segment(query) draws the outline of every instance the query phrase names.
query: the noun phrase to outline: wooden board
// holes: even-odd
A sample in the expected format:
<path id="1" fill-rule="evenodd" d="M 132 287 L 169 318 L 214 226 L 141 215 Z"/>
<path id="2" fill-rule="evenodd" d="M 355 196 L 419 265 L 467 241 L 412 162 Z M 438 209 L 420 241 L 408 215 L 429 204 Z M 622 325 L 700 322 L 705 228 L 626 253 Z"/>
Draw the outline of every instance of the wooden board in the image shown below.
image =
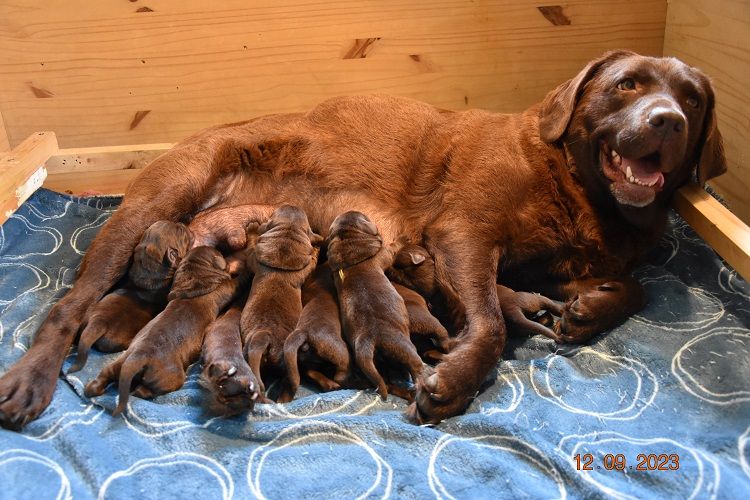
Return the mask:
<path id="1" fill-rule="evenodd" d="M 529 0 L 462 1 L 450 0 L 343 0 L 338 2 L 249 0 L 210 2 L 199 0 L 147 0 L 107 2 L 84 0 L 20 0 L 0 3 L 0 105 L 12 145 L 38 129 L 55 129 L 64 148 L 176 141 L 206 126 L 276 112 L 301 111 L 332 95 L 381 92 L 409 96 L 451 109 L 478 108 L 516 112 L 541 99 L 550 90 L 576 73 L 589 60 L 611 48 L 629 48 L 648 55 L 661 55 L 666 8 L 665 0 L 574 0 L 540 10 L 539 3 Z"/>
<path id="2" fill-rule="evenodd" d="M 673 203 L 680 214 L 707 243 L 733 267 L 742 276 L 750 282 L 750 228 L 736 216 L 729 211 L 715 199 L 698 186 L 692 185 L 683 188 L 676 193 Z"/>
<path id="3" fill-rule="evenodd" d="M 10 146 L 7 134 L 2 116 L 2 113 L 0 113 L 0 153 L 10 151 Z"/>
<path id="4" fill-rule="evenodd" d="M 127 187 L 138 174 L 141 169 L 130 169 L 126 170 L 104 170 L 88 172 L 82 172 L 76 171 L 72 172 L 50 173 L 44 182 L 43 187 L 57 192 L 80 196 L 105 195 L 123 195 Z"/>
<path id="5" fill-rule="evenodd" d="M 0 155 L 0 224 L 4 223 L 36 189 L 40 187 L 47 174 L 44 164 L 58 149 L 56 138 L 54 132 L 36 132 L 11 151 Z"/>
<path id="6" fill-rule="evenodd" d="M 162 153 L 172 147 L 173 143 L 98 147 L 84 148 L 60 149 L 57 154 L 48 160 L 46 164 L 47 169 L 50 174 L 109 170 L 118 170 L 139 169 L 144 167 Z"/>
<path id="7" fill-rule="evenodd" d="M 746 0 L 670 0 L 666 26 L 664 54 L 676 56 L 695 66 L 699 67 L 712 77 L 716 93 L 719 128 L 723 135 L 729 172 L 711 183 L 726 200 L 733 212 L 746 222 L 750 223 L 750 15 L 750 3 Z"/>

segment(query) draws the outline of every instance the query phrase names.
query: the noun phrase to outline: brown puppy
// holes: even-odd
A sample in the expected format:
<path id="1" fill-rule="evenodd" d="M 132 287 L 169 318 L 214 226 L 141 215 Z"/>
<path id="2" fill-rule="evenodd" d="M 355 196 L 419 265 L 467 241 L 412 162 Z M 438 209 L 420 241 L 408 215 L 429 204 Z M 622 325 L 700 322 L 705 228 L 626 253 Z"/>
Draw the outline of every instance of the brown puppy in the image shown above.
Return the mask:
<path id="1" fill-rule="evenodd" d="M 240 329 L 240 319 L 246 298 L 243 296 L 233 303 L 231 307 L 214 321 L 206 330 L 203 342 L 202 352 L 203 370 L 202 377 L 224 414 L 231 414 L 252 409 L 259 394 L 259 383 L 246 361 L 244 357 Z"/>
<path id="2" fill-rule="evenodd" d="M 331 271 L 327 264 L 319 264 L 302 288 L 302 299 L 303 307 L 301 315 L 295 328 L 284 343 L 284 355 L 290 394 L 295 395 L 300 383 L 299 364 L 306 367 L 304 373 L 313 380 L 325 391 L 336 390 L 346 383 L 350 368 L 350 355 L 347 345 L 342 336 L 340 313 Z M 334 369 L 333 380 L 321 372 L 331 364 Z M 303 352 L 298 361 L 298 355 L 301 348 Z M 324 365 L 317 370 L 318 365 Z"/>
<path id="3" fill-rule="evenodd" d="M 640 286 L 628 278 L 634 266 L 661 237 L 672 193 L 696 174 L 700 184 L 726 171 L 714 110 L 714 95 L 707 76 L 675 59 L 646 57 L 620 50 L 594 59 L 577 75 L 550 92 L 543 102 L 515 115 L 474 110 L 452 112 L 403 98 L 388 96 L 355 96 L 330 99 L 307 113 L 270 116 L 208 129 L 193 136 L 150 163 L 130 185 L 123 203 L 90 246 L 73 289 L 53 307 L 24 357 L 0 378 L 0 425 L 18 428 L 48 406 L 62 362 L 91 304 L 99 300 L 125 273 L 134 247 L 147 226 L 160 219 L 179 220 L 202 210 L 248 204 L 295 203 L 306 211 L 313 229 L 324 232 L 336 215 L 352 209 L 364 212 L 380 228 L 386 243 L 405 233 L 414 244 L 422 242 L 434 258 L 440 288 L 454 293 L 465 306 L 466 326 L 458 344 L 430 374 L 417 381 L 415 418 L 434 423 L 464 410 L 502 354 L 506 332 L 496 288 L 497 280 L 514 290 L 546 292 L 552 299 L 568 301 L 558 331 L 563 341 L 580 342 L 624 320 L 640 306 Z"/>
<path id="4" fill-rule="evenodd" d="M 387 384 L 376 368 L 374 361 L 376 352 L 406 367 L 415 381 L 422 370 L 422 362 L 414 346 L 409 339 L 409 318 L 404 302 L 385 275 L 385 270 L 392 265 L 396 254 L 404 244 L 400 241 L 385 247 L 377 228 L 363 213 L 352 211 L 337 216 L 330 227 L 328 245 L 328 262 L 333 274 L 341 311 L 341 321 L 345 338 L 354 352 L 356 364 L 369 380 L 376 386 L 381 398 L 386 399 L 388 393 Z"/>
<path id="5" fill-rule="evenodd" d="M 314 246 L 323 241 L 320 236 L 312 232 L 306 214 L 300 209 L 290 205 L 283 205 L 273 212 L 269 220 L 258 228 L 257 241 L 248 256 L 248 268 L 254 275 L 249 297 L 241 315 L 241 327 L 247 361 L 258 382 L 261 401 L 269 402 L 265 395 L 265 387 L 261 375 L 261 369 L 281 369 L 283 365 L 283 349 L 284 343 L 297 324 L 302 311 L 301 287 L 317 265 L 318 248 Z M 292 398 L 286 390 L 278 400 L 284 403 Z"/>
<path id="6" fill-rule="evenodd" d="M 99 376 L 86 386 L 85 393 L 88 397 L 101 395 L 112 380 L 119 379 L 119 401 L 113 415 L 117 415 L 125 409 L 130 392 L 135 388 L 135 394 L 143 398 L 149 398 L 179 389 L 184 384 L 186 368 L 199 356 L 204 333 L 206 328 L 232 299 L 240 286 L 240 280 L 231 278 L 226 269 L 228 264 L 218 251 L 209 247 L 198 247 L 188 252 L 176 271 L 167 307 L 140 331 L 126 352 L 115 361 L 103 369 Z"/>
<path id="7" fill-rule="evenodd" d="M 185 225 L 168 221 L 158 221 L 147 229 L 135 250 L 133 262 L 128 273 L 128 280 L 123 288 L 119 288 L 104 297 L 93 309 L 79 340 L 76 359 L 69 372 L 76 372 L 85 365 L 90 348 L 94 344 L 101 352 L 117 352 L 127 348 L 137 333 L 166 305 L 167 294 L 175 271 L 179 263 L 191 246 L 192 240 L 190 233 Z"/>
<path id="8" fill-rule="evenodd" d="M 433 360 L 442 359 L 442 354 L 450 352 L 456 340 L 450 338 L 448 331 L 435 316 L 431 313 L 426 299 L 434 298 L 436 293 L 436 281 L 434 260 L 427 250 L 420 246 L 412 244 L 406 244 L 395 256 L 392 266 L 386 270 L 386 274 L 393 283 L 394 287 L 404 301 L 408 312 L 410 337 L 421 356 Z M 435 351 L 434 347 L 438 347 L 439 351 Z"/>

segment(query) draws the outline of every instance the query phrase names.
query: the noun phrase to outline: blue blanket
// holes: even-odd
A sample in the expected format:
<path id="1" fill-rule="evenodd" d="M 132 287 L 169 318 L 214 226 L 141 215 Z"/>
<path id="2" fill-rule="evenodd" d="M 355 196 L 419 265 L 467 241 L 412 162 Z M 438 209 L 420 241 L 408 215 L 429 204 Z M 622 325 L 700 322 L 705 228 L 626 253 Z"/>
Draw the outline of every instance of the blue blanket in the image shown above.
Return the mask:
<path id="1" fill-rule="evenodd" d="M 619 327 L 584 346 L 558 346 L 544 337 L 512 341 L 493 375 L 494 383 L 473 402 L 466 413 L 434 427 L 410 425 L 404 417 L 405 402 L 394 397 L 383 403 L 373 391 L 342 390 L 321 395 L 307 388 L 290 404 L 258 405 L 254 413 L 221 419 L 209 413 L 204 402 L 207 394 L 198 381 L 199 366 L 193 366 L 183 389 L 148 402 L 132 396 L 127 413 L 115 419 L 110 416 L 115 404 L 114 389 L 91 401 L 82 396 L 82 388 L 112 356 L 94 352 L 82 373 L 60 377 L 51 406 L 21 433 L 0 430 L 0 498 L 200 498 L 401 497 L 411 498 L 634 497 L 748 498 L 750 482 L 750 287 L 675 215 L 651 262 L 636 273 L 648 292 L 648 308 Z M 41 189 L 0 230 L 0 374 L 23 354 L 51 305 L 71 287 L 80 257 L 120 200 L 104 198 L 75 199 Z"/>

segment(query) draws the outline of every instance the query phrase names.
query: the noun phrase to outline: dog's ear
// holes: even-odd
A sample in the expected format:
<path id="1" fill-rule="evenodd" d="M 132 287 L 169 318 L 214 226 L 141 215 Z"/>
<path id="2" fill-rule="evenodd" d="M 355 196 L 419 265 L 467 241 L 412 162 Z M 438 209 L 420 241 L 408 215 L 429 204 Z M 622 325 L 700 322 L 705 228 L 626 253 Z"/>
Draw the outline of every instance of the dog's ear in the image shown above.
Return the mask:
<path id="1" fill-rule="evenodd" d="M 698 147 L 698 151 L 697 176 L 699 185 L 703 186 L 710 179 L 719 176 L 727 171 L 726 160 L 724 152 L 722 137 L 718 129 L 716 116 L 714 108 L 714 100 L 713 93 L 711 90 L 703 128 L 702 137 Z"/>
<path id="2" fill-rule="evenodd" d="M 258 262 L 266 266 L 277 269 L 289 271 L 296 271 L 301 270 L 310 264 L 312 257 L 312 246 L 306 242 L 299 241 L 295 238 L 271 237 L 268 236 L 259 238 L 255 248 L 255 257 Z"/>
<path id="3" fill-rule="evenodd" d="M 217 251 L 208 252 L 205 247 L 198 247 L 192 251 L 194 255 L 189 254 L 183 260 L 175 273 L 171 289 L 168 296 L 168 300 L 183 299 L 198 297 L 212 292 L 231 277 L 227 269 L 227 263 L 223 256 Z M 201 250 L 209 258 L 195 258 Z"/>
<path id="4" fill-rule="evenodd" d="M 358 219 L 358 227 L 366 233 L 374 236 L 379 234 L 377 226 L 372 222 L 368 219 L 363 216 Z"/>
<path id="5" fill-rule="evenodd" d="M 310 241 L 313 246 L 317 246 L 323 243 L 324 242 L 324 238 L 311 230 L 309 230 L 309 233 Z"/>
<path id="6" fill-rule="evenodd" d="M 555 142 L 563 136 L 571 120 L 576 105 L 583 91 L 585 84 L 590 81 L 599 69 L 604 65 L 626 57 L 637 55 L 629 51 L 620 50 L 606 53 L 602 56 L 590 62 L 572 79 L 562 84 L 547 94 L 542 103 L 539 115 L 539 131 L 541 139 L 549 144 Z"/>

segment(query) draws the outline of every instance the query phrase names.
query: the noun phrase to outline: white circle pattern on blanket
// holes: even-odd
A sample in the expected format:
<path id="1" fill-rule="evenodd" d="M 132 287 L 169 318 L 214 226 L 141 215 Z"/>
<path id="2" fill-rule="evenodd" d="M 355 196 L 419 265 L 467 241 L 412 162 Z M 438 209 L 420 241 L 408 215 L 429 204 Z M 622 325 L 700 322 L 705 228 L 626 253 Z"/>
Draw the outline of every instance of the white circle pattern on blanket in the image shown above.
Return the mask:
<path id="1" fill-rule="evenodd" d="M 539 396 L 552 402 L 570 412 L 598 418 L 618 420 L 631 420 L 637 418 L 653 401 L 658 391 L 659 385 L 656 376 L 641 362 L 631 358 L 603 353 L 587 347 L 575 351 L 569 356 L 549 356 L 544 367 L 537 369 L 535 360 L 530 363 L 530 376 L 533 388 Z"/>
<path id="2" fill-rule="evenodd" d="M 744 373 L 750 372 L 750 330 L 734 327 L 721 327 L 712 329 L 688 341 L 673 357 L 671 368 L 673 373 L 684 389 L 694 396 L 706 402 L 718 405 L 724 405 L 750 401 L 750 380 L 744 377 L 737 377 L 735 372 Z"/>
<path id="3" fill-rule="evenodd" d="M 197 496 L 204 498 L 217 498 L 216 492 L 220 492 L 221 500 L 231 500 L 234 494 L 234 483 L 228 471 L 214 459 L 200 454 L 185 452 L 180 452 L 153 458 L 139 460 L 126 470 L 114 473 L 105 480 L 98 493 L 98 500 L 132 497 L 134 492 L 138 492 L 138 499 L 149 498 L 157 499 L 170 498 L 189 498 Z M 147 484 L 147 488 L 138 487 Z M 218 485 L 219 491 L 213 488 Z M 178 482 L 173 479 L 179 477 Z M 165 469 L 170 469 L 168 473 Z"/>
<path id="4" fill-rule="evenodd" d="M 33 483 L 25 483 L 24 494 L 29 498 L 48 498 L 50 493 L 56 491 L 55 500 L 68 500 L 72 498 L 70 482 L 59 464 L 44 456 L 29 450 L 17 449 L 0 452 L 0 487 L 4 488 L 15 483 L 14 477 L 21 478 L 30 476 L 36 478 Z"/>
<path id="5" fill-rule="evenodd" d="M 266 444 L 253 450 L 249 458 L 246 477 L 249 488 L 256 497 L 262 499 L 268 498 L 263 491 L 262 479 L 265 466 L 275 471 L 277 484 L 284 484 L 283 474 L 289 474 L 289 481 L 296 481 L 300 467 L 293 466 L 296 462 L 305 467 L 306 474 L 317 478 L 316 482 L 327 484 L 323 489 L 331 495 L 336 496 L 332 488 L 339 486 L 347 489 L 346 496 L 352 495 L 359 499 L 375 496 L 385 499 L 391 495 L 393 471 L 391 467 L 369 444 L 356 434 L 333 422 L 308 420 L 287 427 Z M 338 443 L 352 444 L 362 449 L 365 453 L 359 457 L 352 456 L 353 450 L 347 449 L 347 463 L 358 463 L 357 478 L 349 476 L 351 472 L 338 467 L 342 455 L 331 453 L 331 442 Z M 356 496 L 350 490 L 356 479 L 367 474 L 362 470 L 367 462 L 374 463 L 373 480 L 372 484 Z M 285 465 L 281 468 L 273 468 L 274 454 L 278 455 L 278 463 Z M 313 485 L 312 491 L 320 491 L 321 484 Z M 283 492 L 275 491 L 278 497 L 283 498 Z"/>
<path id="6" fill-rule="evenodd" d="M 675 276 L 667 273 L 656 276 L 650 275 L 640 280 L 646 291 L 649 301 L 645 310 L 639 314 L 633 316 L 632 320 L 651 327 L 672 331 L 692 331 L 710 326 L 720 320 L 724 314 L 725 310 L 721 300 L 711 293 L 701 288 L 688 286 Z M 675 296 L 679 297 L 682 312 L 678 313 L 670 306 L 669 301 L 675 300 Z M 690 312 L 685 316 L 685 310 Z"/>
<path id="7" fill-rule="evenodd" d="M 491 491 L 503 491 L 505 496 L 516 497 L 521 495 L 532 497 L 555 490 L 561 499 L 566 499 L 567 493 L 563 479 L 553 462 L 536 447 L 520 439 L 510 436 L 486 435 L 474 437 L 459 437 L 443 435 L 436 444 L 431 454 L 428 469 L 428 482 L 437 499 L 474 498 L 473 488 L 480 497 L 482 492 Z M 522 477 L 534 477 L 534 484 L 540 489 L 536 492 L 528 491 L 529 483 L 525 481 L 518 484 L 518 490 L 514 486 L 514 478 Z M 470 465 L 466 460 L 466 456 L 474 456 L 479 453 L 489 460 L 473 460 Z M 499 463 L 501 456 L 504 463 Z"/>

